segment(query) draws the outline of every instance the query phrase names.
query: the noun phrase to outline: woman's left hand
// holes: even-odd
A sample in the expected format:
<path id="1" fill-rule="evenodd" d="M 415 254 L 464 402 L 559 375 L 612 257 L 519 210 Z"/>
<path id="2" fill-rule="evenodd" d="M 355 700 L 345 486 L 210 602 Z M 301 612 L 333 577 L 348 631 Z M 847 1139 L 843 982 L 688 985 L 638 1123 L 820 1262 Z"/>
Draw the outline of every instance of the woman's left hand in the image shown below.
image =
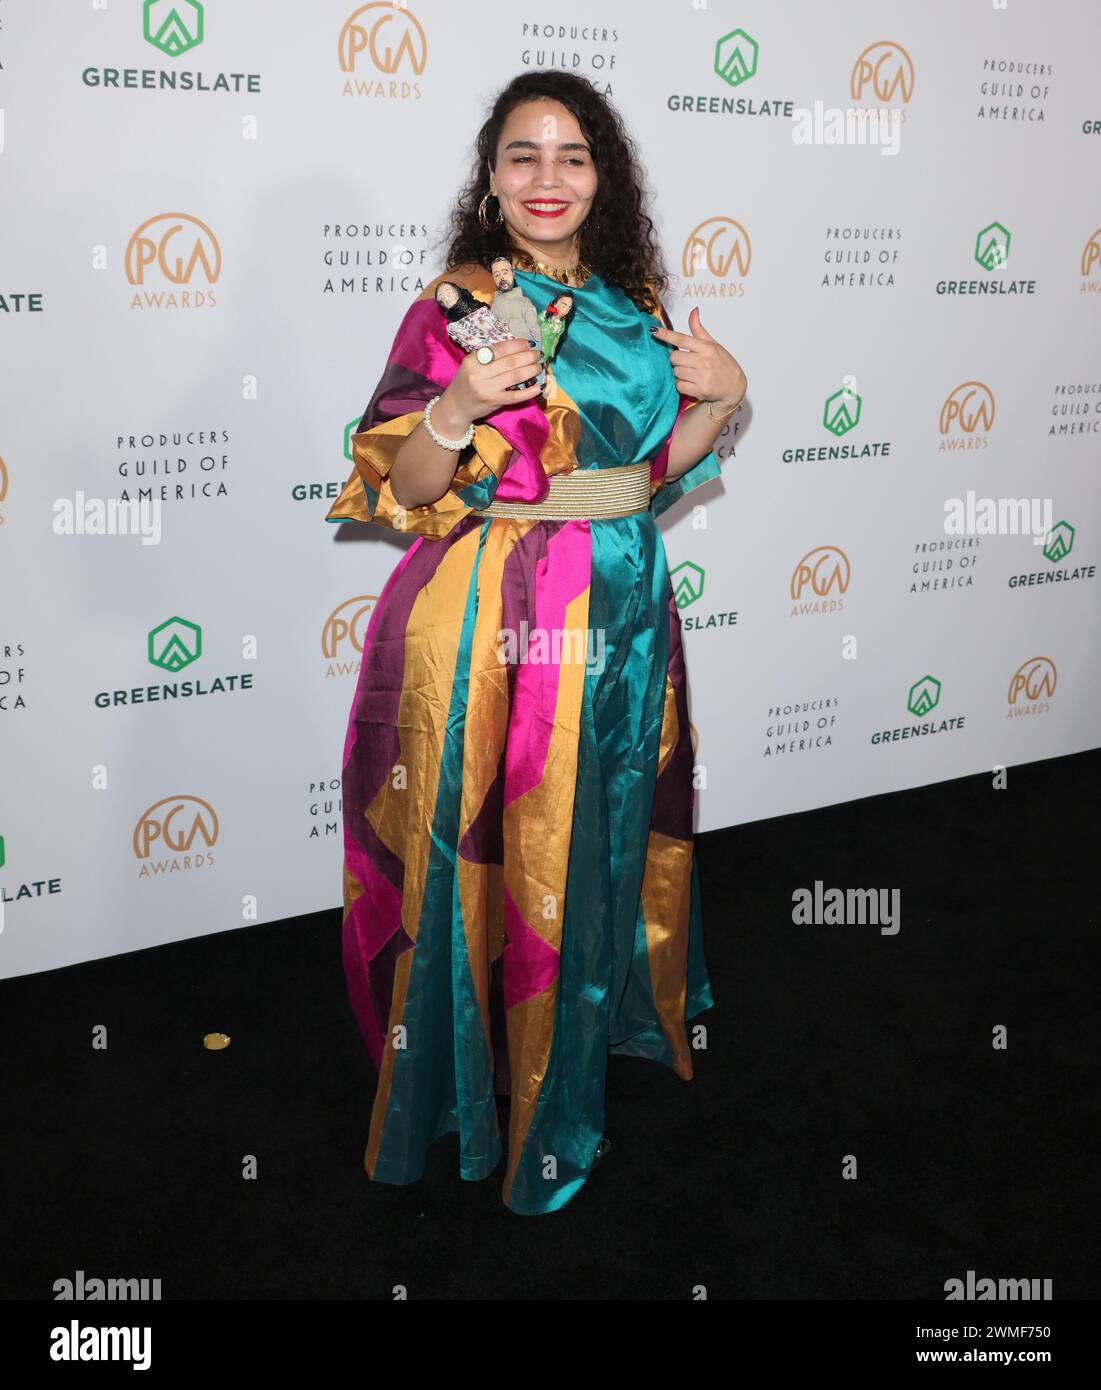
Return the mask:
<path id="1" fill-rule="evenodd" d="M 680 333 L 658 324 L 651 332 L 655 339 L 675 346 L 670 357 L 679 393 L 703 401 L 711 401 L 728 408 L 742 402 L 747 386 L 746 376 L 736 359 L 702 326 L 698 307 L 694 306 L 689 316 L 690 334 Z"/>

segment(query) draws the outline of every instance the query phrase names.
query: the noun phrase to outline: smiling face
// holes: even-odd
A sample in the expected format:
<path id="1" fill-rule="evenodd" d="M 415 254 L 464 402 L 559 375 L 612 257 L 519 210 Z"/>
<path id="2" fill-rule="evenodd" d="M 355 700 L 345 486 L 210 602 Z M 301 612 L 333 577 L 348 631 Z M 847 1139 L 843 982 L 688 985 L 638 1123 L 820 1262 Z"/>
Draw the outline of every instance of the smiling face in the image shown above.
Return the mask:
<path id="1" fill-rule="evenodd" d="M 501 256 L 494 259 L 491 264 L 490 269 L 495 283 L 498 290 L 505 292 L 515 288 L 515 277 L 511 261 L 506 257 Z"/>
<path id="2" fill-rule="evenodd" d="M 579 229 L 591 210 L 599 182 L 589 143 L 573 115 L 559 103 L 548 98 L 522 103 L 510 113 L 501 131 L 496 156 L 496 168 L 490 172 L 490 190 L 499 201 L 507 227 L 516 243 L 536 258 L 561 263 L 576 259 Z"/>

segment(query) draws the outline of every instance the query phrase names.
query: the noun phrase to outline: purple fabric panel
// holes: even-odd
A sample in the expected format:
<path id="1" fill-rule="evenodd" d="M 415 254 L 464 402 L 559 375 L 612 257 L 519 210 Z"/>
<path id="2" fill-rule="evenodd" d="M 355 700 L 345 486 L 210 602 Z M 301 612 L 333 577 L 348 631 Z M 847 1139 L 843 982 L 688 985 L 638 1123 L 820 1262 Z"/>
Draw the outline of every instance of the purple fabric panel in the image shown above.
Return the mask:
<path id="1" fill-rule="evenodd" d="M 350 1002 L 376 1067 L 380 1065 L 397 956 L 412 945 L 400 922 L 405 865 L 379 838 L 365 815 L 400 757 L 399 710 L 405 671 L 405 642 L 412 606 L 450 548 L 470 526 L 461 522 L 450 535 L 428 546 L 421 537 L 406 552 L 385 585 L 369 621 L 363 644 L 361 667 L 345 740 L 342 783 L 345 862 L 349 872 L 363 888 L 344 916 L 343 959 Z"/>
<path id="2" fill-rule="evenodd" d="M 693 774 L 693 758 L 688 717 L 686 672 L 679 614 L 670 585 L 668 604 L 669 636 L 668 676 L 673 685 L 678 724 L 678 737 L 671 756 L 656 780 L 650 828 L 669 837 L 686 840 L 692 839 L 692 811 L 694 799 Z"/>

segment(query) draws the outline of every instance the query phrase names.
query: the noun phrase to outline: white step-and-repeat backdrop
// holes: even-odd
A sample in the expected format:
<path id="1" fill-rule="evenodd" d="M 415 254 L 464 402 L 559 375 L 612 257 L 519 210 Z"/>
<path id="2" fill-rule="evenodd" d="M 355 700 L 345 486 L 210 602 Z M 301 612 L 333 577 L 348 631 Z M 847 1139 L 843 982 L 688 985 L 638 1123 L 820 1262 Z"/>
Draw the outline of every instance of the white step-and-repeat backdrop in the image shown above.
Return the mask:
<path id="1" fill-rule="evenodd" d="M 341 900 L 340 758 L 365 619 L 409 537 L 322 519 L 353 467 L 348 447 L 404 310 L 433 275 L 444 212 L 468 170 L 473 138 L 497 89 L 521 69 L 555 67 L 591 75 L 624 112 L 646 167 L 673 284 L 666 306 L 682 331 L 690 309 L 746 366 L 750 399 L 717 445 L 724 473 L 661 520 L 686 634 L 702 831 L 997 768 L 1101 744 L 1099 585 L 1101 514 L 1101 6 L 1068 0 L 763 0 L 734 4 L 614 0 L 501 7 L 486 0 L 411 0 L 408 6 L 279 0 L 0 0 L 0 332 L 3 342 L 0 490 L 1 974 L 14 975 L 339 905 Z"/>

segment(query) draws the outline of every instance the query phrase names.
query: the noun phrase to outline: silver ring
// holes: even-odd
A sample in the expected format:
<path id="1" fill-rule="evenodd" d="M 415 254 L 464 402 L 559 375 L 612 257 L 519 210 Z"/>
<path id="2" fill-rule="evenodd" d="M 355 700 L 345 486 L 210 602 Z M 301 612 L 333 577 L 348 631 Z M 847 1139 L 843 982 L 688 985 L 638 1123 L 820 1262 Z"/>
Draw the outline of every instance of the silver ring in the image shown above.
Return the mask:
<path id="1" fill-rule="evenodd" d="M 479 363 L 486 364 L 494 360 L 494 355 L 491 347 L 483 345 L 476 350 L 476 357 Z"/>

